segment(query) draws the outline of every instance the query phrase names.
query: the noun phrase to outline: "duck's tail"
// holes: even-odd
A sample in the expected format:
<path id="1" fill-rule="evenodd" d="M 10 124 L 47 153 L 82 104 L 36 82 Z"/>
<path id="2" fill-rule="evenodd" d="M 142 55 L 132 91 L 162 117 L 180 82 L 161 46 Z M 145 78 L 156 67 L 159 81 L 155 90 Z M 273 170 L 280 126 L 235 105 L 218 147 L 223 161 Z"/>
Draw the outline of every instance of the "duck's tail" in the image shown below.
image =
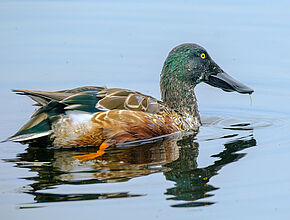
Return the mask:
<path id="1" fill-rule="evenodd" d="M 63 113 L 63 105 L 57 102 L 51 101 L 46 105 L 41 107 L 32 115 L 30 120 L 22 127 L 20 128 L 18 132 L 5 140 L 3 142 L 9 141 L 25 143 L 32 141 L 32 140 L 42 138 L 48 136 L 52 134 L 51 126 L 54 121 L 58 119 L 58 115 L 62 113 Z"/>

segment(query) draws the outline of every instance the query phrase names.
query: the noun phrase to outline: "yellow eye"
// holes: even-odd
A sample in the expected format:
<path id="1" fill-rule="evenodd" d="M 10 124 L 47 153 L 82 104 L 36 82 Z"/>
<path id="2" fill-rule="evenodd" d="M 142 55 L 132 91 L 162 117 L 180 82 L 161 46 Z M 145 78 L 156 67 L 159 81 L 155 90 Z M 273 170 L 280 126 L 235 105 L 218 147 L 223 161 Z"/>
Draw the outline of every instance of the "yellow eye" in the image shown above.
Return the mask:
<path id="1" fill-rule="evenodd" d="M 199 56 L 203 59 L 205 59 L 206 55 L 205 57 L 205 53 L 203 53 Z"/>

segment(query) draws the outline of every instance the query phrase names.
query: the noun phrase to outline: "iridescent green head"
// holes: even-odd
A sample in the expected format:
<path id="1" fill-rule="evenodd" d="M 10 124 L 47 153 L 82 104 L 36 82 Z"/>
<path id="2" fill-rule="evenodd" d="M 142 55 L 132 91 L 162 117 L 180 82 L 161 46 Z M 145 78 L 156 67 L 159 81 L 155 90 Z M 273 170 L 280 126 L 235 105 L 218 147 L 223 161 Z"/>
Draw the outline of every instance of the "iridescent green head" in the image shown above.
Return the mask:
<path id="1" fill-rule="evenodd" d="M 188 44 L 183 44 L 176 47 L 170 52 L 165 62 L 162 70 L 160 82 L 162 97 L 163 101 L 167 103 L 172 108 L 174 108 L 180 111 L 183 110 L 193 115 L 195 110 L 189 105 L 194 105 L 197 110 L 196 101 L 193 89 L 199 82 L 205 82 L 212 86 L 220 88 L 228 92 L 237 91 L 235 92 L 251 94 L 254 91 L 250 88 L 237 81 L 224 72 L 211 58 L 204 48 L 196 44 L 186 43 Z M 177 107 L 181 104 L 184 104 L 183 108 Z M 185 98 L 185 102 L 181 101 Z"/>

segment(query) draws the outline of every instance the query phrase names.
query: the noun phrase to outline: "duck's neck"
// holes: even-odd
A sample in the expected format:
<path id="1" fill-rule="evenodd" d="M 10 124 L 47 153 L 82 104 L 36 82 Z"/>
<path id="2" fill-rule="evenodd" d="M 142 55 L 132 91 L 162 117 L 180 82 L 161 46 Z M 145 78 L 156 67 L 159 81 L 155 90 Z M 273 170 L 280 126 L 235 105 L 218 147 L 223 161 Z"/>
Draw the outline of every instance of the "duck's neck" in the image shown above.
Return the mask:
<path id="1" fill-rule="evenodd" d="M 185 82 L 174 79 L 175 78 L 164 79 L 162 75 L 161 76 L 161 83 L 160 81 L 162 99 L 167 105 L 169 107 L 185 117 L 190 116 L 200 121 L 199 113 L 197 104 L 197 100 L 194 92 L 194 88 L 195 86 Z"/>

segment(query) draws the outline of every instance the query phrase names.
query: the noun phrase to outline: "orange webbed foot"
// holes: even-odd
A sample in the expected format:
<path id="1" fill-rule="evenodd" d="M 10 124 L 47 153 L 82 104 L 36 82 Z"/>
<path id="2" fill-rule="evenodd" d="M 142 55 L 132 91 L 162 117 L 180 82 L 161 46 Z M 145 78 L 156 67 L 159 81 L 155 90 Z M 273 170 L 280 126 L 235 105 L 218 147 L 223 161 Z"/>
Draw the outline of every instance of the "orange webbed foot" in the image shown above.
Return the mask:
<path id="1" fill-rule="evenodd" d="M 106 149 L 110 146 L 109 143 L 105 142 L 103 142 L 100 146 L 98 151 L 96 153 L 92 153 L 83 155 L 75 156 L 72 158 L 80 160 L 82 162 L 89 161 L 87 160 L 92 160 L 103 155 L 104 154 Z"/>

